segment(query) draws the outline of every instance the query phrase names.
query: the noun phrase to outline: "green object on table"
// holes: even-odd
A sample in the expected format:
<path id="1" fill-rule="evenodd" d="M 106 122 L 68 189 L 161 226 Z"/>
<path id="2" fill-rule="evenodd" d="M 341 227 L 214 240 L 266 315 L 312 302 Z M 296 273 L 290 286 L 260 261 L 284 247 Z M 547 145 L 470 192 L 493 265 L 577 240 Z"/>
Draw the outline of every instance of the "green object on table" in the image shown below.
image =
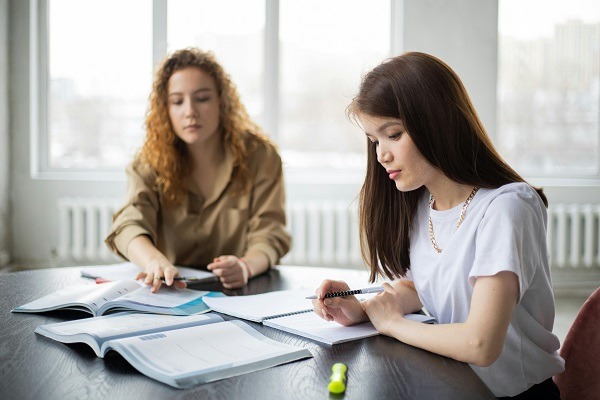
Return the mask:
<path id="1" fill-rule="evenodd" d="M 332 366 L 332 374 L 330 378 L 330 382 L 328 388 L 331 393 L 339 394 L 344 392 L 346 388 L 346 376 L 347 366 L 342 363 L 337 363 Z"/>

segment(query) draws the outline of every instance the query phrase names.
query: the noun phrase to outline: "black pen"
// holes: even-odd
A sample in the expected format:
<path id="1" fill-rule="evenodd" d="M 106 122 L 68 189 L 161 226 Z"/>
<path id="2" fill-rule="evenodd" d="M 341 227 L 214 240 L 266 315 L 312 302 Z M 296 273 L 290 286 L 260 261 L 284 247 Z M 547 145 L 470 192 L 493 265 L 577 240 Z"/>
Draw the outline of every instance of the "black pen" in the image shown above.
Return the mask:
<path id="1" fill-rule="evenodd" d="M 206 279 L 207 278 L 193 277 L 175 277 L 174 276 L 173 281 L 188 281 L 192 282 L 197 281 L 202 281 Z M 95 283 L 98 284 L 110 282 L 112 281 L 107 279 L 101 278 L 95 278 Z M 164 282 L 166 278 L 163 277 L 159 278 L 154 279 L 156 280 L 160 280 Z M 142 279 L 143 281 L 143 278 L 139 278 Z"/>
<path id="2" fill-rule="evenodd" d="M 182 277 L 176 276 L 178 277 L 173 277 L 173 281 L 199 281 L 204 280 L 207 278 L 193 277 Z M 159 278 L 163 281 L 165 281 L 165 278 L 163 277 Z"/>
<path id="3" fill-rule="evenodd" d="M 378 293 L 385 291 L 383 287 L 379 286 L 380 287 L 374 287 L 359 289 L 327 293 L 325 294 L 325 298 L 339 297 L 343 297 L 357 294 Z M 306 299 L 317 299 L 316 295 L 306 297 Z"/>

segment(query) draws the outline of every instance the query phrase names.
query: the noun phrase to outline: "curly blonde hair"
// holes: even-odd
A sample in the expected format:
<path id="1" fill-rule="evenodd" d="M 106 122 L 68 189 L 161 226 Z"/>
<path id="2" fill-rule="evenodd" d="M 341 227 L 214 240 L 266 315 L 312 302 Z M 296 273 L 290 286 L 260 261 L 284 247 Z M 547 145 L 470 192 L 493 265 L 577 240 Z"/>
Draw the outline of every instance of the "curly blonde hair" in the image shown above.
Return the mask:
<path id="1" fill-rule="evenodd" d="M 223 135 L 224 145 L 230 148 L 234 158 L 234 190 L 240 193 L 248 191 L 251 185 L 246 159 L 250 148 L 261 142 L 268 142 L 260 127 L 252 121 L 240 99 L 235 85 L 211 52 L 205 52 L 195 48 L 187 48 L 174 52 L 164 60 L 156 73 L 146 118 L 146 140 L 137 156 L 139 160 L 150 165 L 156 174 L 155 185 L 166 201 L 175 203 L 180 202 L 186 193 L 185 179 L 191 171 L 191 161 L 184 143 L 174 132 L 168 111 L 168 81 L 175 72 L 190 67 L 198 68 L 212 77 L 216 84 L 220 105 L 219 129 Z"/>

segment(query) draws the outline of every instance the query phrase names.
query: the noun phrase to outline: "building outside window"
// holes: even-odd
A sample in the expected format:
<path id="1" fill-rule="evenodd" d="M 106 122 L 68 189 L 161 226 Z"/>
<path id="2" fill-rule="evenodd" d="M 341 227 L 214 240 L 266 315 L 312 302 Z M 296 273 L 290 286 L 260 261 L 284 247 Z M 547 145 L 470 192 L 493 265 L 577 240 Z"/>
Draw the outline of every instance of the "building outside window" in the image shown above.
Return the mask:
<path id="1" fill-rule="evenodd" d="M 579 178 L 600 178 L 600 8 L 595 0 L 575 0 L 568 2 L 554 0 L 541 2 L 534 0 L 499 0 L 498 127 L 496 141 L 502 154 L 521 174 L 532 177 Z"/>

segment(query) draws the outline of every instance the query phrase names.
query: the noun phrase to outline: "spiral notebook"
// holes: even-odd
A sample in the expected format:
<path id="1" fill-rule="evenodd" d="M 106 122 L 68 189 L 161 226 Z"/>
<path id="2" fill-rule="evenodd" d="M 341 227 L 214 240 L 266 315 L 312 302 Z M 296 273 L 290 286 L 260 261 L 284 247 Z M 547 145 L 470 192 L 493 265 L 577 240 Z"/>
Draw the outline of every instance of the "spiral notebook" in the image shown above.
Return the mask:
<path id="1" fill-rule="evenodd" d="M 205 298 L 205 303 L 214 311 L 234 317 L 261 323 L 267 326 L 323 343 L 331 345 L 378 335 L 376 328 L 369 322 L 350 326 L 344 326 L 334 322 L 326 321 L 313 312 L 312 302 L 305 298 L 315 293 L 308 290 L 284 290 L 255 295 Z M 419 314 L 410 314 L 404 317 L 417 321 L 429 323 L 434 322 L 433 318 Z"/>
<path id="2" fill-rule="evenodd" d="M 211 301 L 206 304 L 214 311 L 238 318 L 256 322 L 262 322 L 265 320 L 302 313 L 312 312 L 313 310 L 311 301 L 305 298 L 314 293 L 309 290 L 283 290 L 254 295 L 221 297 L 220 301 Z"/>

